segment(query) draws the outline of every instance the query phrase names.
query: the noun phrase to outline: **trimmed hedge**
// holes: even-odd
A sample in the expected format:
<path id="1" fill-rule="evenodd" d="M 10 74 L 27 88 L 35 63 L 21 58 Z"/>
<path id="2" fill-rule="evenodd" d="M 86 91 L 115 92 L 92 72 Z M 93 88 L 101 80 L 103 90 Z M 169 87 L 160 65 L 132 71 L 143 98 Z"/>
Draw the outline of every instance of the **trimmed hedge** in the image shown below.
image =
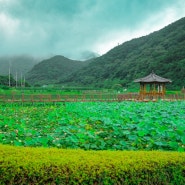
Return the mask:
<path id="1" fill-rule="evenodd" d="M 152 185 L 161 184 L 170 184 L 185 185 L 185 153 L 154 151 L 88 151 L 67 149 L 47 148 L 40 148 L 18 147 L 4 145 L 0 145 L 0 183 L 1 185 L 42 184 L 48 184 L 55 185 L 60 184 L 64 185 L 85 184 L 103 185 L 110 184 L 130 185 L 147 184 L 154 184 Z"/>

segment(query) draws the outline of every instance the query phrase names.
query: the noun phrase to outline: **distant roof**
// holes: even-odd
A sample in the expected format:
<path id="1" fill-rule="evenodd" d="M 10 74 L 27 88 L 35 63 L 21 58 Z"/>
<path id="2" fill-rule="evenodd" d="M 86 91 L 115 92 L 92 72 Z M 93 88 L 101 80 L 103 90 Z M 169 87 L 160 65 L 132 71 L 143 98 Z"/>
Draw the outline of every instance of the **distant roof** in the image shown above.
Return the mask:
<path id="1" fill-rule="evenodd" d="M 159 82 L 166 83 L 173 82 L 169 79 L 163 78 L 157 75 L 153 72 L 151 73 L 147 76 L 139 79 L 134 80 L 134 82 L 144 82 L 148 83 L 153 82 Z"/>

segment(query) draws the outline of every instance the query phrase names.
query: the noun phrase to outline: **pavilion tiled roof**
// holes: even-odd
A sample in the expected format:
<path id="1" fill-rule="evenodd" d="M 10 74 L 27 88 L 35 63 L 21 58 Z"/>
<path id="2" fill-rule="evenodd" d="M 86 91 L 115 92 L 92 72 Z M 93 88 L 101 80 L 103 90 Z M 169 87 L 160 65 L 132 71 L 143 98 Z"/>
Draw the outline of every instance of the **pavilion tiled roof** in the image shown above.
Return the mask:
<path id="1" fill-rule="evenodd" d="M 161 77 L 157 75 L 153 72 L 151 73 L 147 76 L 139 79 L 134 80 L 134 82 L 141 82 L 145 83 L 156 82 L 166 83 L 173 82 L 169 79 L 168 79 Z"/>

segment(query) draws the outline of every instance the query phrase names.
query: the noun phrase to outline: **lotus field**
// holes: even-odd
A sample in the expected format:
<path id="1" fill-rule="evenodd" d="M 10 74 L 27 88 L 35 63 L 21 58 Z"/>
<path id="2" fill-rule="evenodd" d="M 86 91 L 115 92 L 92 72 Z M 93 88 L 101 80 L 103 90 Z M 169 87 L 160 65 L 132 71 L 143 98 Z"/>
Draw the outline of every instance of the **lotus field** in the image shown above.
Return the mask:
<path id="1" fill-rule="evenodd" d="M 66 148 L 79 148 L 87 150 L 162 150 L 185 151 L 185 101 L 167 102 L 127 102 L 119 102 L 121 103 L 113 102 L 109 103 L 103 102 L 75 102 L 53 105 L 46 105 L 38 104 L 27 106 L 29 105 L 3 104 L 0 105 L 0 143 L 5 144 L 9 144 L 17 146 L 35 146 Z"/>

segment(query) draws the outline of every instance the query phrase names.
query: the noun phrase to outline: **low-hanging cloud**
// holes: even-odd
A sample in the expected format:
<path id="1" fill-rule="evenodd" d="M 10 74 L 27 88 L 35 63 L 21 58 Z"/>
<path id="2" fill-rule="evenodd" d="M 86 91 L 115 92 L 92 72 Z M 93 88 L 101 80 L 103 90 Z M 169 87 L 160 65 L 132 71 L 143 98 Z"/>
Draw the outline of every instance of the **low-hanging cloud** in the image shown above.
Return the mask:
<path id="1" fill-rule="evenodd" d="M 84 51 L 93 51 L 102 54 L 106 52 L 119 43 L 144 35 L 161 28 L 178 19 L 185 15 L 185 2 L 182 0 L 174 0 L 162 1 L 158 0 L 154 1 L 146 0 L 141 1 L 139 0 L 113 0 L 115 1 L 99 0 L 90 1 L 84 0 L 16 0 L 0 0 L 0 42 L 2 43 L 0 46 L 0 55 L 30 54 L 39 56 L 60 54 L 72 58 L 79 58 L 81 53 Z"/>

